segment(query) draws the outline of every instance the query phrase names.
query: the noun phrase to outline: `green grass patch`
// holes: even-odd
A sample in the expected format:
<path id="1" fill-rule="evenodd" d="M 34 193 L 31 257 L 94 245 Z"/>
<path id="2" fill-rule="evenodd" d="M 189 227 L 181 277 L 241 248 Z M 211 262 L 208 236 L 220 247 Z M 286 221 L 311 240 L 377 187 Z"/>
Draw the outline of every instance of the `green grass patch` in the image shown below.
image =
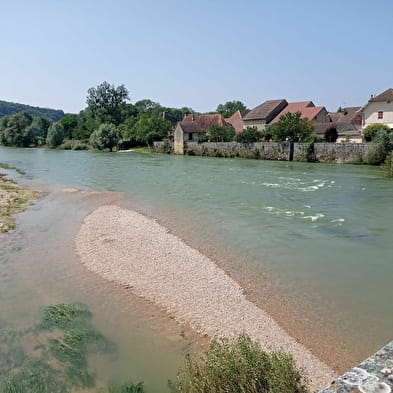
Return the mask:
<path id="1" fill-rule="evenodd" d="M 16 167 L 8 165 L 9 164 L 4 163 L 0 163 L 0 168 L 9 170 L 13 170 L 22 175 L 27 175 L 25 174 L 27 173 L 22 170 Z"/>

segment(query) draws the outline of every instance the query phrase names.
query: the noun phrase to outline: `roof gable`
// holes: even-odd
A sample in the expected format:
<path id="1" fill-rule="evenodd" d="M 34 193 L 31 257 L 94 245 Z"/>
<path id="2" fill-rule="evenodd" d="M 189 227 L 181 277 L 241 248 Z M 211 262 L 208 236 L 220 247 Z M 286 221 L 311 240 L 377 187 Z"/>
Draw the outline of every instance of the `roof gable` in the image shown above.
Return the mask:
<path id="1" fill-rule="evenodd" d="M 370 102 L 374 102 L 389 101 L 393 101 L 393 88 L 390 88 L 376 96 L 371 98 L 369 101 Z"/>
<path id="2" fill-rule="evenodd" d="M 244 120 L 265 120 L 267 124 L 271 119 L 273 117 L 280 111 L 288 105 L 287 101 L 284 99 L 280 99 L 276 100 L 270 100 L 266 101 L 253 109 L 244 117 Z"/>
<path id="3" fill-rule="evenodd" d="M 312 101 L 304 101 L 302 102 L 297 102 L 289 103 L 271 122 L 271 124 L 276 123 L 280 120 L 281 116 L 290 113 L 294 113 L 301 112 L 301 120 L 306 118 L 310 120 L 314 120 L 319 113 L 324 110 L 328 113 L 324 107 L 315 107 Z"/>
<path id="4" fill-rule="evenodd" d="M 214 125 L 223 126 L 228 125 L 224 118 L 221 114 L 207 114 L 205 115 L 192 114 L 184 116 L 184 118 L 180 123 L 181 127 L 185 133 L 206 132 L 210 130 Z"/>

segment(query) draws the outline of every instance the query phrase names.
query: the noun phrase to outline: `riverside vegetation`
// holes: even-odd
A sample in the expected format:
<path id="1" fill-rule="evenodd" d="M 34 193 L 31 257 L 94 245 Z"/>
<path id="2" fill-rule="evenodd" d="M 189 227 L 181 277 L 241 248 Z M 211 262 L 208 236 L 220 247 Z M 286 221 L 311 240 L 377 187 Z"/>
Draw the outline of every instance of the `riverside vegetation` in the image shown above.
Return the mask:
<path id="1" fill-rule="evenodd" d="M 0 233 L 7 232 L 15 228 L 15 223 L 14 214 L 15 214 L 24 210 L 32 203 L 32 201 L 40 197 L 40 193 L 22 187 L 11 180 L 6 178 L 5 174 L 0 174 Z M 0 164 L 0 168 L 7 169 L 15 169 L 19 174 L 24 174 L 24 172 L 18 169 L 5 164 Z"/>
<path id="2" fill-rule="evenodd" d="M 69 393 L 81 390 L 112 393 L 144 393 L 143 383 L 126 383 L 122 385 L 111 384 L 105 389 L 96 386 L 96 376 L 94 371 L 88 367 L 88 356 L 93 353 L 99 353 L 107 356 L 116 354 L 116 346 L 91 325 L 91 313 L 86 305 L 78 303 L 51 305 L 43 309 L 39 320 L 35 325 L 19 331 L 0 328 L 0 393 Z M 244 334 L 233 340 L 223 339 L 213 341 L 203 356 L 197 359 L 187 354 L 184 366 L 180 370 L 176 380 L 168 382 L 172 393 L 268 393 L 272 392 L 293 393 L 307 393 L 306 380 L 295 364 L 291 356 L 281 352 L 268 353 L 261 350 L 260 346 Z M 31 350 L 31 342 L 37 342 Z"/>

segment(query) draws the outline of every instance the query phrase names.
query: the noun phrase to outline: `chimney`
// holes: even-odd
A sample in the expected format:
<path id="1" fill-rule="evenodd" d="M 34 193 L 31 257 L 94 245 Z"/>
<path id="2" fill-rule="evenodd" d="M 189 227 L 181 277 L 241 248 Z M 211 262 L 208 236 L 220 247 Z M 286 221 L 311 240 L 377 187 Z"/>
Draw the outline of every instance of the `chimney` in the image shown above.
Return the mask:
<path id="1" fill-rule="evenodd" d="M 193 123 L 195 120 L 195 115 L 193 113 L 192 118 Z"/>

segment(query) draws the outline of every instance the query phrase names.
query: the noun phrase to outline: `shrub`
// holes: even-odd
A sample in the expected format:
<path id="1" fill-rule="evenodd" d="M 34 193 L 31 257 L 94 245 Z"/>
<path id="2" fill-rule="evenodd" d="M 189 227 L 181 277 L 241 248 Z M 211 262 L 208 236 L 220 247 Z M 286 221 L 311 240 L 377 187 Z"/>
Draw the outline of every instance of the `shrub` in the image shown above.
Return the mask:
<path id="1" fill-rule="evenodd" d="M 237 142 L 246 144 L 247 143 L 254 143 L 259 141 L 262 137 L 262 132 L 258 131 L 256 127 L 248 127 L 236 135 L 235 139 Z"/>
<path id="2" fill-rule="evenodd" d="M 390 131 L 389 127 L 383 124 L 377 123 L 373 124 L 371 124 L 366 127 L 363 131 L 363 138 L 366 142 L 370 142 L 374 141 L 374 139 L 379 131 L 384 131 L 387 133 L 391 132 Z"/>
<path id="3" fill-rule="evenodd" d="M 325 131 L 324 135 L 324 139 L 325 141 L 330 143 L 334 143 L 337 141 L 338 137 L 338 135 L 336 127 L 332 126 Z"/>
<path id="4" fill-rule="evenodd" d="M 64 129 L 61 123 L 52 123 L 48 130 L 46 141 L 47 145 L 51 147 L 57 147 L 61 145 L 64 139 Z"/>
<path id="5" fill-rule="evenodd" d="M 313 123 L 307 118 L 303 119 L 302 120 L 300 111 L 295 113 L 287 113 L 281 116 L 277 123 L 274 124 L 267 127 L 267 131 L 272 137 L 273 141 L 278 142 L 289 140 L 293 142 L 301 142 L 306 140 L 312 133 L 314 129 Z"/>
<path id="6" fill-rule="evenodd" d="M 120 133 L 116 127 L 112 124 L 106 124 L 104 123 L 99 126 L 98 130 L 94 131 L 91 135 L 89 141 L 92 147 L 99 150 L 103 150 L 107 148 L 112 151 L 114 147 L 118 146 L 121 137 Z"/>
<path id="7" fill-rule="evenodd" d="M 393 152 L 390 152 L 386 157 L 383 167 L 385 177 L 389 178 L 393 178 Z"/>
<path id="8" fill-rule="evenodd" d="M 234 140 L 235 135 L 235 131 L 233 127 L 231 126 L 221 126 L 215 125 L 210 129 L 209 136 L 209 141 L 212 142 L 230 142 Z"/>
<path id="9" fill-rule="evenodd" d="M 208 136 L 205 132 L 202 132 L 198 134 L 198 143 L 203 143 L 208 142 L 209 139 Z"/>
<path id="10" fill-rule="evenodd" d="M 267 353 L 261 349 L 260 345 L 252 341 L 247 335 L 242 335 L 232 341 L 226 339 L 216 340 L 212 342 L 202 358 L 198 359 L 187 356 L 185 364 L 178 374 L 177 382 L 171 385 L 173 390 L 183 393 L 275 393 L 304 393 L 308 391 L 305 386 L 306 380 L 296 366 L 292 357 L 282 352 Z"/>

